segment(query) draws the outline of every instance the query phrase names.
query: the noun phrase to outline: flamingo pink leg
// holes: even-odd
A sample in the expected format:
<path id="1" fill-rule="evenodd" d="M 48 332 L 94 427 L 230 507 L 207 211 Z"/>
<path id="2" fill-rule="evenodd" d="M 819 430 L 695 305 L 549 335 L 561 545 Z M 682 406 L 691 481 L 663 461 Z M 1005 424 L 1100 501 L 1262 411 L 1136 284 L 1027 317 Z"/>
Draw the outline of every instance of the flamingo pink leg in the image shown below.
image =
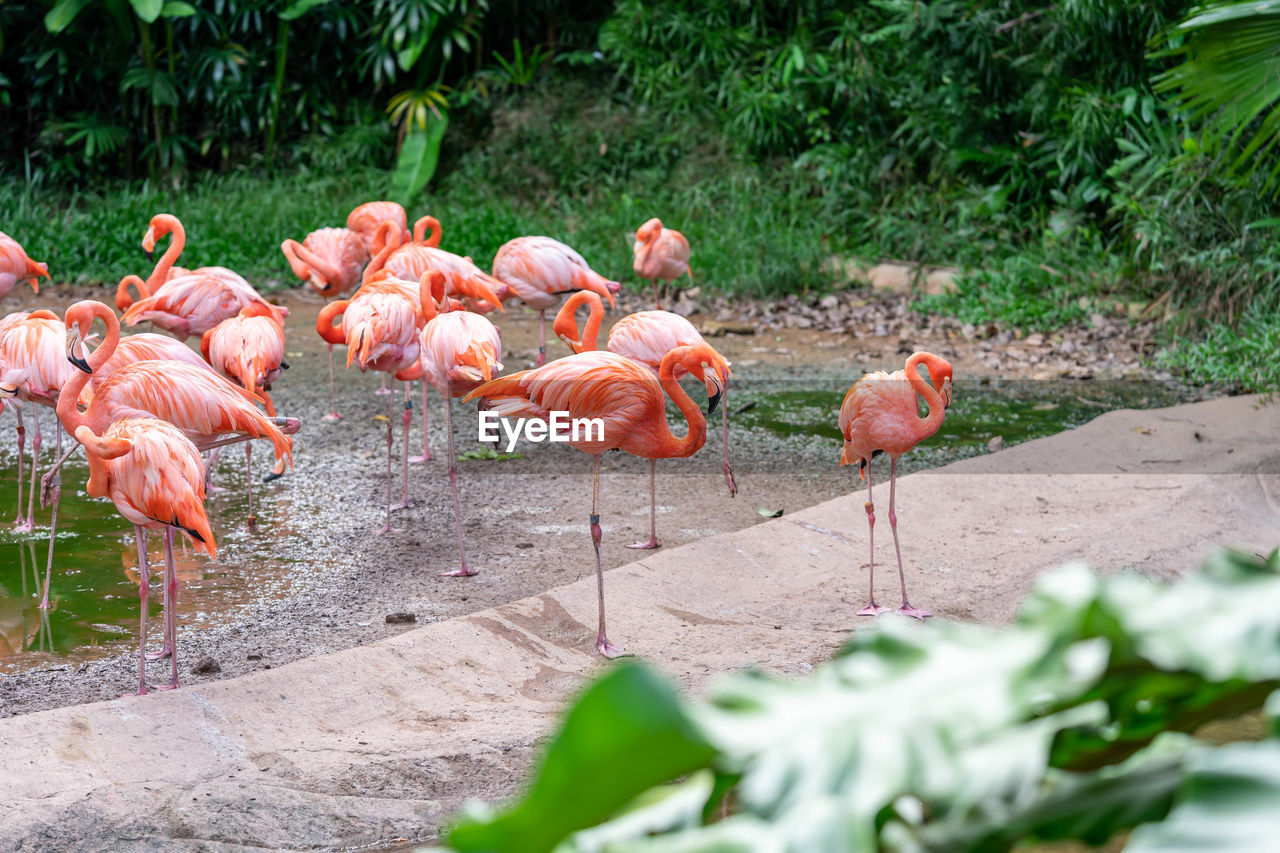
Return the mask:
<path id="1" fill-rule="evenodd" d="M 872 496 L 872 481 L 871 462 L 868 458 L 865 462 L 865 472 L 868 488 L 868 496 L 865 508 L 869 525 L 869 546 L 870 550 L 869 571 L 869 604 L 856 613 L 861 616 L 865 615 L 876 616 L 890 608 L 877 605 L 874 599 L 874 526 L 875 522 L 874 507 Z"/>
<path id="2" fill-rule="evenodd" d="M 729 435 L 728 414 L 729 410 L 728 393 L 729 381 L 726 377 L 722 402 L 723 443 L 724 447 L 723 452 L 722 469 L 730 497 L 736 497 L 737 491 L 737 485 L 729 459 Z"/>
<path id="3" fill-rule="evenodd" d="M 454 441 L 451 410 L 452 393 L 445 397 L 446 411 L 446 428 L 450 458 L 449 477 L 452 491 L 455 514 L 455 526 L 458 539 L 461 562 L 461 568 L 454 570 L 440 573 L 441 576 L 460 577 L 472 576 L 478 573 L 468 566 L 465 554 L 460 516 L 460 505 L 457 481 L 457 459 Z M 426 383 L 424 379 L 424 388 Z"/>
<path id="4" fill-rule="evenodd" d="M 140 581 L 139 586 L 140 613 L 139 642 L 139 666 L 138 670 L 139 680 L 138 689 L 135 695 L 147 695 L 147 688 L 145 678 L 147 627 L 149 592 L 149 570 L 147 564 L 146 547 L 145 543 L 146 535 L 145 529 L 139 525 L 135 525 L 135 538 L 138 544 L 138 569 Z"/>
<path id="5" fill-rule="evenodd" d="M 165 555 L 165 576 L 167 604 L 165 617 L 166 627 L 166 635 L 165 642 L 172 652 L 170 656 L 172 677 L 170 684 L 160 686 L 156 689 L 167 690 L 179 688 L 178 663 L 176 648 L 176 598 L 178 586 L 174 562 L 173 541 L 173 526 L 166 526 L 164 535 Z"/>
<path id="6" fill-rule="evenodd" d="M 603 656 L 610 659 L 628 655 L 623 648 L 610 642 L 606 635 L 605 610 L 603 583 L 603 571 L 601 551 L 602 531 L 599 523 L 598 504 L 600 461 L 600 454 L 594 454 L 593 459 L 593 496 L 592 511 L 589 518 L 591 535 L 597 562 L 599 622 L 596 646 L 598 652 Z"/>
<path id="7" fill-rule="evenodd" d="M 627 548 L 638 549 L 654 549 L 662 547 L 656 536 L 656 459 L 649 459 L 651 495 L 651 534 L 649 540 L 629 544 Z"/>
<path id="8" fill-rule="evenodd" d="M 333 343 L 328 343 L 329 379 L 331 406 L 331 411 L 322 417 L 325 421 L 338 421 L 341 417 L 336 408 L 335 384 L 333 362 Z"/>
<path id="9" fill-rule="evenodd" d="M 402 498 L 397 508 L 404 509 L 409 506 L 408 491 L 409 437 L 412 418 L 411 382 L 405 381 L 405 387 L 404 408 L 402 417 L 403 435 L 402 468 Z"/>
<path id="10" fill-rule="evenodd" d="M 52 504 L 48 553 L 46 571 L 40 608 L 47 610 L 49 606 L 49 593 L 57 527 L 57 520 L 60 495 L 61 478 L 59 473 L 55 473 L 52 479 L 52 490 L 50 500 Z M 61 457 L 62 433 L 61 423 L 55 420 L 56 430 L 57 456 Z"/>
<path id="11" fill-rule="evenodd" d="M 409 462 L 415 464 L 425 463 L 432 458 L 429 448 L 428 423 L 428 414 L 427 407 L 428 389 L 429 383 L 424 379 L 421 384 L 421 413 L 423 440 L 423 453 L 419 456 L 414 456 L 409 458 Z"/>
<path id="12" fill-rule="evenodd" d="M 253 507 L 253 480 L 251 456 L 252 450 L 252 441 L 245 442 L 246 462 L 246 485 L 248 500 L 248 508 L 247 527 L 252 530 L 256 525 L 256 518 Z"/>
<path id="13" fill-rule="evenodd" d="M 913 607 L 909 603 L 905 586 L 905 578 L 896 525 L 897 521 L 895 507 L 896 457 L 891 460 L 891 484 L 889 517 L 895 544 L 903 599 L 903 603 L 897 612 L 923 621 L 927 617 L 932 616 L 931 612 Z"/>
<path id="14" fill-rule="evenodd" d="M 17 419 L 18 455 L 18 512 L 13 524 L 16 531 L 31 530 L 30 521 L 24 517 L 23 510 L 24 468 L 25 436 L 26 432 L 21 408 L 15 404 L 14 409 Z"/>
<path id="15" fill-rule="evenodd" d="M 145 655 L 147 660 L 159 660 L 173 655 L 173 650 L 168 631 L 168 623 L 171 606 L 171 590 L 168 584 L 167 574 L 164 574 L 162 582 L 162 617 L 164 624 L 161 650 L 157 652 L 150 652 Z M 143 528 L 138 543 L 141 555 L 139 563 L 140 569 L 147 568 L 148 573 L 146 552 L 147 542 L 147 536 L 145 528 Z"/>
<path id="16" fill-rule="evenodd" d="M 387 386 L 387 379 L 385 375 L 382 375 L 380 388 L 374 394 L 378 396 L 383 396 L 395 393 L 392 389 Z"/>
<path id="17" fill-rule="evenodd" d="M 546 339 L 545 330 L 545 310 L 539 310 L 540 326 L 540 340 L 537 360 L 535 366 L 540 367 L 544 364 L 545 360 Z"/>
<path id="18" fill-rule="evenodd" d="M 27 517 L 24 523 L 15 528 L 18 532 L 31 532 L 34 527 L 34 514 L 36 491 L 36 476 L 38 468 L 38 460 L 42 439 L 38 416 L 38 406 L 31 411 L 33 423 L 32 434 L 32 453 L 30 483 L 30 492 L 28 496 L 28 502 Z"/>
<path id="19" fill-rule="evenodd" d="M 386 521 L 383 527 L 377 532 L 381 534 L 400 533 L 400 529 L 392 527 L 391 523 L 392 493 L 392 460 L 393 430 L 392 421 L 394 405 L 394 396 L 388 396 L 388 402 L 386 436 L 386 449 L 387 453 L 386 466 Z"/>

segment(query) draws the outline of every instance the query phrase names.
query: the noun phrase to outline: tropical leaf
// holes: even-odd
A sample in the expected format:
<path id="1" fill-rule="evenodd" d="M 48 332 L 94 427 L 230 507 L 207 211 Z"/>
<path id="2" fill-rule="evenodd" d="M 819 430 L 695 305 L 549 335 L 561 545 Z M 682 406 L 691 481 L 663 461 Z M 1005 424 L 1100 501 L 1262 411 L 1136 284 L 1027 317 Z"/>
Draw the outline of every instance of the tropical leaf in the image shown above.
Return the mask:
<path id="1" fill-rule="evenodd" d="M 165 0 L 160 11 L 159 16 L 163 18 L 193 17 L 196 13 L 195 7 L 189 3 L 178 0 Z"/>
<path id="2" fill-rule="evenodd" d="M 92 0 L 61 0 L 45 15 L 44 24 L 49 33 L 56 33 L 60 32 L 70 25 L 75 18 Z"/>
<path id="3" fill-rule="evenodd" d="M 291 5 L 280 13 L 279 16 L 282 20 L 291 21 L 300 17 L 312 9 L 332 2 L 332 0 L 296 0 Z"/>
<path id="4" fill-rule="evenodd" d="M 448 123 L 447 111 L 438 113 L 430 113 L 426 120 L 426 127 L 422 129 L 412 127 L 406 132 L 393 175 L 393 185 L 403 204 L 407 204 L 424 188 L 434 174 L 438 161 L 443 136 Z"/>
<path id="5" fill-rule="evenodd" d="M 128 0 L 137 16 L 146 23 L 152 23 L 160 16 L 165 0 Z"/>

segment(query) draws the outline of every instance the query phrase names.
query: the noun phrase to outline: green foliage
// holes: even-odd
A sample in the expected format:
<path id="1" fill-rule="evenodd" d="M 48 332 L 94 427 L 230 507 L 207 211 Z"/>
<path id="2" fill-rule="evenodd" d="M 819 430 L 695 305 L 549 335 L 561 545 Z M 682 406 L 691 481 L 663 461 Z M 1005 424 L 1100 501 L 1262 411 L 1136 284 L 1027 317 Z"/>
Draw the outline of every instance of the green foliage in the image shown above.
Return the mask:
<path id="1" fill-rule="evenodd" d="M 949 314 L 967 323 L 982 324 L 997 316 L 1005 322 L 1027 330 L 1048 330 L 1073 322 L 1082 322 L 1089 317 L 1081 302 L 1081 294 L 1098 291 L 1097 271 L 1066 266 L 1060 269 L 1025 255 L 1014 255 L 959 277 L 956 293 L 921 297 L 916 304 L 916 310 Z"/>
<path id="2" fill-rule="evenodd" d="M 709 701 L 673 707 L 670 689 L 633 666 L 614 671 L 588 689 L 555 739 L 527 797 L 502 814 L 476 807 L 448 838 L 456 850 L 542 850 L 558 839 L 557 853 L 672 851 L 824 850 L 1003 851 L 1029 840 L 1077 839 L 1098 845 L 1120 830 L 1169 817 L 1169 827 L 1141 829 L 1133 838 L 1142 850 L 1169 849 L 1173 839 L 1224 837 L 1218 845 L 1185 849 L 1265 849 L 1276 822 L 1276 743 L 1209 748 L 1180 733 L 1266 705 L 1274 717 L 1280 680 L 1280 552 L 1266 558 L 1221 551 L 1198 573 L 1168 587 L 1131 574 L 1101 578 L 1076 565 L 1043 577 L 1007 631 L 941 622 L 923 626 L 888 619 L 854 635 L 842 654 L 806 679 L 784 681 L 751 672 L 714 688 Z M 648 737 L 663 746 L 633 777 L 634 742 L 601 738 L 576 756 L 558 746 L 585 731 L 635 730 L 637 709 L 658 706 Z M 662 763 L 692 774 L 685 783 L 650 791 Z M 549 827 L 536 848 L 526 846 L 529 826 Z M 573 792 L 554 798 L 555 781 L 575 779 Z M 618 813 L 616 804 L 631 797 L 633 806 Z M 608 795 L 580 800 L 600 788 Z M 682 748 L 678 736 L 696 732 Z"/>
<path id="3" fill-rule="evenodd" d="M 1158 362 L 1177 371 L 1189 381 L 1214 385 L 1243 393 L 1280 391 L 1280 361 L 1276 358 L 1280 350 L 1280 312 L 1265 309 L 1260 305 L 1250 309 L 1236 326 L 1220 323 L 1212 324 L 1201 339 L 1175 339 L 1158 357 Z"/>

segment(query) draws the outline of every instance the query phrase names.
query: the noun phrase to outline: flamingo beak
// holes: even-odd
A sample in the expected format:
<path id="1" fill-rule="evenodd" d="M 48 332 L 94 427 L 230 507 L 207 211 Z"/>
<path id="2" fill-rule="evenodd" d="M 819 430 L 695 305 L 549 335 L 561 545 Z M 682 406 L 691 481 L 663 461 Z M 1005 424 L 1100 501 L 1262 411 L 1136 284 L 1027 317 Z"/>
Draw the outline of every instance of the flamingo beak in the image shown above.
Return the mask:
<path id="1" fill-rule="evenodd" d="M 71 339 L 68 344 L 68 351 L 67 356 L 70 363 L 78 369 L 87 374 L 92 374 L 92 369 L 84 356 L 78 354 L 77 350 L 83 350 L 81 343 L 81 338 L 79 329 L 73 330 Z"/>
<path id="2" fill-rule="evenodd" d="M 952 402 L 952 395 L 951 380 L 949 377 L 944 380 L 941 394 L 944 404 L 944 409 L 949 408 Z"/>
<path id="3" fill-rule="evenodd" d="M 18 386 L 5 383 L 0 385 L 0 398 L 16 398 L 18 391 Z"/>
<path id="4" fill-rule="evenodd" d="M 710 415 L 714 413 L 723 395 L 723 387 L 719 378 L 711 368 L 704 364 L 704 380 L 706 384 L 708 397 L 707 414 Z"/>

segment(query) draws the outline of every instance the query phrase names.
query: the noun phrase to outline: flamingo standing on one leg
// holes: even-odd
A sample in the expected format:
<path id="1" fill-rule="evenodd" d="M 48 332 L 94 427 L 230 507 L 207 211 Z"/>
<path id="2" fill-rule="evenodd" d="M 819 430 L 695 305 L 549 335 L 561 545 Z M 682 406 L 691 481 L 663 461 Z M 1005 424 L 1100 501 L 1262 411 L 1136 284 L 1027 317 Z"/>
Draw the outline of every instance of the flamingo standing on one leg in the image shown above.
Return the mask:
<path id="1" fill-rule="evenodd" d="M 539 312 L 540 330 L 539 348 L 536 366 L 541 366 L 545 360 L 546 337 L 545 330 L 546 311 L 558 305 L 562 294 L 575 291 L 589 291 L 609 300 L 610 307 L 614 306 L 614 294 L 620 291 L 620 283 L 609 280 L 592 270 L 577 251 L 547 236 L 517 237 L 503 245 L 495 256 L 492 268 L 493 276 L 508 285 L 518 299 Z"/>
<path id="2" fill-rule="evenodd" d="M 601 547 L 602 534 L 598 512 L 600 454 L 616 448 L 643 458 L 689 457 L 706 443 L 706 419 L 675 378 L 677 366 L 704 380 L 708 396 L 708 412 L 713 412 L 722 394 L 725 377 L 721 372 L 719 355 L 707 345 L 677 347 L 664 356 L 656 379 L 645 366 L 612 352 L 589 352 L 558 359 L 541 367 L 489 381 L 464 397 L 464 401 L 479 397 L 501 415 L 548 420 L 552 412 L 567 412 L 570 418 L 599 418 L 603 423 L 602 437 L 588 429 L 569 443 L 593 456 L 593 487 L 590 529 L 597 560 L 599 623 L 596 647 L 601 655 L 612 658 L 624 654 L 623 649 L 611 643 L 606 636 Z M 664 390 L 688 420 L 689 430 L 684 438 L 675 437 L 667 423 Z"/>
<path id="3" fill-rule="evenodd" d="M 0 298 L 4 297 L 17 284 L 25 281 L 31 285 L 35 294 L 39 292 L 38 278 L 42 276 L 48 280 L 47 264 L 34 262 L 19 243 L 0 231 Z"/>
<path id="4" fill-rule="evenodd" d="M 697 345 L 710 346 L 688 320 L 675 313 L 664 311 L 646 311 L 630 314 L 618 320 L 610 330 L 606 349 L 648 366 L 655 376 L 666 353 L 680 346 Z M 553 326 L 555 332 L 575 353 L 597 350 L 599 329 L 604 313 L 603 303 L 597 293 L 583 291 L 572 295 L 558 313 Z M 731 497 L 735 496 L 737 488 L 728 456 L 727 388 L 731 374 L 728 361 L 720 357 L 719 367 L 725 379 L 725 398 L 722 402 L 724 447 L 722 469 Z M 648 549 L 662 547 L 656 536 L 656 460 L 650 458 L 651 535 L 648 541 L 631 544 L 629 548 Z M 581 304 L 590 305 L 590 315 L 583 334 L 579 334 L 575 314 Z M 683 374 L 683 370 L 677 369 L 677 379 Z"/>
<path id="5" fill-rule="evenodd" d="M 349 228 L 323 228 L 309 233 L 301 244 L 291 239 L 283 241 L 281 248 L 295 275 L 308 282 L 317 293 L 327 299 L 337 297 L 359 283 L 364 266 L 370 258 L 369 250 L 359 233 Z M 324 420 L 337 420 L 341 417 L 336 409 L 332 343 L 328 343 L 328 352 L 331 411 L 324 416 Z"/>
<path id="6" fill-rule="evenodd" d="M 659 218 L 651 218 L 638 229 L 633 247 L 633 268 L 639 277 L 652 280 L 655 308 L 660 309 L 659 280 L 669 282 L 683 275 L 692 277 L 688 262 L 690 255 L 689 245 L 684 235 L 677 231 L 665 228 Z"/>
<path id="7" fill-rule="evenodd" d="M 86 492 L 93 497 L 110 497 L 120 514 L 134 524 L 139 547 L 140 645 L 138 695 L 145 695 L 146 629 L 149 588 L 145 541 L 147 529 L 163 529 L 165 548 L 165 646 L 171 650 L 171 682 L 161 690 L 179 687 L 176 645 L 176 610 L 177 576 L 174 568 L 173 529 L 180 529 L 198 549 L 215 558 L 216 545 L 203 503 L 205 496 L 202 460 L 196 446 L 178 429 L 164 420 L 130 416 L 113 422 L 99 435 L 86 425 L 77 426 L 74 437 L 86 448 L 90 471 Z"/>
<path id="8" fill-rule="evenodd" d="M 409 297 L 396 285 L 377 281 L 365 284 L 350 300 L 338 300 L 330 303 L 321 310 L 316 327 L 327 340 L 339 339 L 347 345 L 347 369 L 354 360 L 362 372 L 371 369 L 392 374 L 397 380 L 408 381 L 421 378 L 422 372 L 419 356 L 418 322 L 420 311 L 417 300 Z M 388 396 L 386 441 L 387 449 L 387 498 L 386 521 L 380 533 L 399 532 L 390 523 L 391 506 L 393 415 L 394 396 Z M 407 500 L 407 464 L 405 468 L 404 493 Z M 334 321 L 341 314 L 341 326 L 335 326 Z"/>
<path id="9" fill-rule="evenodd" d="M 500 336 L 496 327 L 484 316 L 464 311 L 440 311 L 434 293 L 440 293 L 439 303 L 446 303 L 444 275 L 435 269 L 424 273 L 420 281 L 423 318 L 427 321 L 420 334 L 421 361 L 424 373 L 423 382 L 430 382 L 444 398 L 446 413 L 446 429 L 450 458 L 449 475 L 453 498 L 461 567 L 441 574 L 448 576 L 470 576 L 477 573 L 468 566 L 463 542 L 457 481 L 457 457 L 454 442 L 451 409 L 451 398 L 463 396 L 494 377 L 502 369 Z"/>
<path id="10" fill-rule="evenodd" d="M 898 612 L 922 620 L 932 613 L 911 606 L 908 600 L 897 528 L 895 505 L 896 468 L 898 457 L 937 432 L 944 420 L 945 412 L 951 401 L 952 366 L 945 360 L 928 352 L 916 352 L 908 358 L 905 368 L 891 374 L 881 371 L 866 374 L 851 387 L 844 397 L 839 416 L 839 426 L 844 439 L 840 465 L 858 464 L 861 476 L 867 481 L 867 501 L 865 505 L 869 526 L 870 560 L 869 571 L 870 601 L 857 615 L 876 615 L 888 609 L 874 602 L 874 529 L 875 519 L 870 468 L 873 457 L 882 452 L 891 458 L 889 521 L 895 542 L 903 602 Z M 923 397 L 929 409 L 927 417 L 920 418 L 917 395 Z M 922 364 L 927 367 L 932 386 L 922 378 L 919 369 Z"/>

